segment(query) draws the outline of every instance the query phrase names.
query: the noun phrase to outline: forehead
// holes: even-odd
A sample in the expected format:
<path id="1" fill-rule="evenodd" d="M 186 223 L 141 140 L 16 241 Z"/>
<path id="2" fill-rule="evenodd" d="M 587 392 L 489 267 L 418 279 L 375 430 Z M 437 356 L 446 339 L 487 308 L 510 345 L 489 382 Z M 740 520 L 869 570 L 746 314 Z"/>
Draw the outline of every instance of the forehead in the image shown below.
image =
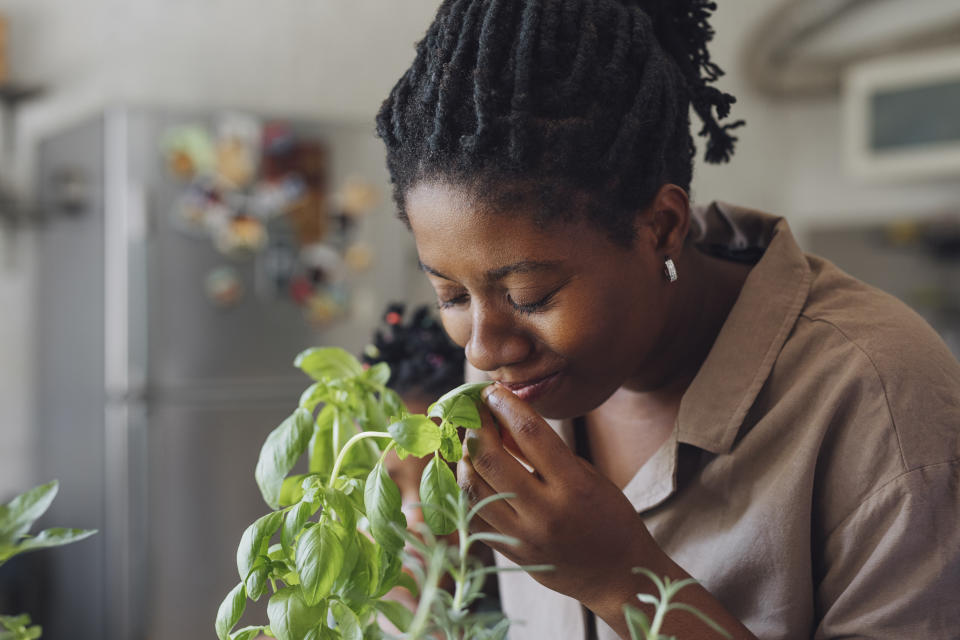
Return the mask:
<path id="1" fill-rule="evenodd" d="M 609 242 L 577 216 L 545 225 L 538 222 L 538 209 L 528 201 L 519 198 L 507 203 L 504 198 L 484 197 L 471 190 L 446 183 L 432 182 L 418 184 L 408 192 L 405 201 L 407 214 L 422 262 L 438 270 L 436 262 L 464 264 L 480 263 L 489 268 L 522 260 L 544 260 L 555 261 L 581 254 L 588 245 L 599 240 Z"/>

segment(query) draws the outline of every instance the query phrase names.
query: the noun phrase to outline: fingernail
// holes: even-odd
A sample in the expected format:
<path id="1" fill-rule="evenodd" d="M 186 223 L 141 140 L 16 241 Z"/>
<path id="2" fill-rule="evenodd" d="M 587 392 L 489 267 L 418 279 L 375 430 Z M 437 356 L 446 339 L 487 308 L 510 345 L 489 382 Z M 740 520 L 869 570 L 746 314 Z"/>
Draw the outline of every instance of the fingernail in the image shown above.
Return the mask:
<path id="1" fill-rule="evenodd" d="M 482 390 L 481 395 L 484 400 L 487 400 L 491 394 L 492 394 L 498 389 L 499 383 L 494 383 L 489 385 Z"/>

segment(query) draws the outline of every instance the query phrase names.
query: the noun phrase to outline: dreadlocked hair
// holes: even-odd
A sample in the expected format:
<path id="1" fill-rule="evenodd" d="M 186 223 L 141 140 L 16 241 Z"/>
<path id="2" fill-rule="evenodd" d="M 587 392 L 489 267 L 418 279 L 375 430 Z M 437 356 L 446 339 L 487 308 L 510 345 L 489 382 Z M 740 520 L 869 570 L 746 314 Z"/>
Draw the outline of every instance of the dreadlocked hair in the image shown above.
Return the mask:
<path id="1" fill-rule="evenodd" d="M 391 373 L 387 385 L 401 395 L 411 394 L 434 398 L 463 383 L 464 378 L 465 352 L 449 339 L 440 323 L 427 306 L 418 306 L 408 318 L 404 318 L 406 309 L 403 303 L 390 303 L 383 314 L 384 326 L 376 330 L 371 344 L 366 347 L 362 356 L 364 364 L 371 365 L 385 361 L 390 367 Z"/>
<path id="2" fill-rule="evenodd" d="M 633 214 L 650 203 L 660 186 L 669 181 L 689 191 L 695 147 L 690 133 L 689 112 L 691 107 L 703 124 L 698 134 L 706 138 L 705 160 L 714 164 L 730 160 L 736 139 L 730 132 L 744 121 L 722 124 L 736 98 L 711 86 L 723 73 L 711 60 L 706 46 L 714 35 L 707 18 L 717 5 L 703 0 L 444 0 L 424 38 L 417 44 L 415 60 L 394 87 L 377 115 L 377 131 L 387 147 L 387 162 L 401 219 L 406 220 L 404 196 L 419 181 L 445 181 L 471 188 L 485 197 L 538 197 L 538 223 L 583 213 L 604 227 L 614 239 L 630 244 Z M 570 211 L 571 196 L 586 195 L 589 203 L 580 211 Z"/>

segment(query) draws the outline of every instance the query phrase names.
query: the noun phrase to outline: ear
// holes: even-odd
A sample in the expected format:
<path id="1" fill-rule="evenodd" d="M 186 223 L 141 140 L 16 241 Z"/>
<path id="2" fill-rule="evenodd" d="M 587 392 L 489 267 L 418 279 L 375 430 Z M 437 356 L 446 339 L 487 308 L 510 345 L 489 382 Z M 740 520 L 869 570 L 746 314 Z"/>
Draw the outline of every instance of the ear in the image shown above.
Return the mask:
<path id="1" fill-rule="evenodd" d="M 668 183 L 661 186 L 649 207 L 639 216 L 656 252 L 663 256 L 670 256 L 675 258 L 681 254 L 690 227 L 690 207 L 688 193 L 679 186 Z"/>

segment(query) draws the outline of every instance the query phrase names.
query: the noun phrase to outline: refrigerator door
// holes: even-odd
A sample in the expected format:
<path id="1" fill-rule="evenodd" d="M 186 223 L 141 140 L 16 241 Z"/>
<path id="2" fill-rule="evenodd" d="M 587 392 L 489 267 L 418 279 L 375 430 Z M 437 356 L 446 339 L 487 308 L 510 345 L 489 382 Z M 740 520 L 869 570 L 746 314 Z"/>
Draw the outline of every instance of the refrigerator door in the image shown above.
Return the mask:
<path id="1" fill-rule="evenodd" d="M 271 510 L 261 498 L 252 473 L 266 430 L 278 424 L 293 410 L 295 398 L 288 402 L 251 400 L 203 406 L 169 402 L 154 404 L 149 413 L 150 430 L 148 440 L 149 513 L 147 602 L 144 638 L 211 639 L 218 606 L 230 589 L 240 581 L 236 563 L 236 552 L 243 530 L 257 518 Z M 251 624 L 266 623 L 266 597 L 257 603 L 249 603 L 245 619 Z"/>

